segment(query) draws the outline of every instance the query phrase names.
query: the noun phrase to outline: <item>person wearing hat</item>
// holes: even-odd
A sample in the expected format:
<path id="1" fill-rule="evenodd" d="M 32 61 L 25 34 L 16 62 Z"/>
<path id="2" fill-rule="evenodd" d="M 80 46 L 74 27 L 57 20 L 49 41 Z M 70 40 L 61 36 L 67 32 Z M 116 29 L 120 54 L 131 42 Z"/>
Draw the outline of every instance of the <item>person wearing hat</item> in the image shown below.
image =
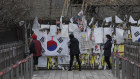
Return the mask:
<path id="1" fill-rule="evenodd" d="M 111 54 L 112 42 L 112 37 L 111 36 L 107 34 L 106 36 L 107 40 L 107 41 L 104 45 L 104 53 L 105 61 L 107 64 L 109 69 L 111 69 L 110 59 L 109 61 Z"/>
<path id="2" fill-rule="evenodd" d="M 37 37 L 34 33 L 32 36 L 32 40 L 33 39 L 31 42 L 30 47 L 30 53 L 34 54 L 33 55 L 34 65 L 34 69 L 37 70 L 39 69 L 37 67 L 38 63 L 38 58 L 43 55 L 40 53 L 42 52 L 42 48 L 41 43 L 38 39 L 37 41 Z"/>
<path id="3" fill-rule="evenodd" d="M 70 64 L 69 71 L 72 71 L 72 68 L 71 68 L 73 64 L 74 56 L 76 56 L 76 59 L 79 65 L 79 71 L 81 71 L 81 63 L 79 57 L 80 52 L 79 45 L 79 41 L 75 38 L 73 34 L 70 34 L 69 36 L 70 40 L 69 42 L 70 56 Z"/>

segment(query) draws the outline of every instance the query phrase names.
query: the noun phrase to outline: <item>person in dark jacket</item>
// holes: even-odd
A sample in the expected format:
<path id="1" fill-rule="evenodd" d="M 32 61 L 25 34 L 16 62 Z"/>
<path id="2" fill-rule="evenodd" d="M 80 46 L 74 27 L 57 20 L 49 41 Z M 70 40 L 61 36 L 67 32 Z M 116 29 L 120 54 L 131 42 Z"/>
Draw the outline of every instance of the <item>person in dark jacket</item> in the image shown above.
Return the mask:
<path id="1" fill-rule="evenodd" d="M 70 66 L 69 71 L 72 71 L 71 66 L 72 68 L 74 57 L 75 55 L 76 57 L 76 59 L 79 65 L 79 71 L 81 71 L 81 65 L 79 57 L 80 52 L 79 45 L 79 41 L 75 38 L 73 34 L 70 34 L 69 36 L 70 40 L 69 42 L 70 56 Z"/>
<path id="2" fill-rule="evenodd" d="M 112 37 L 111 36 L 107 34 L 106 36 L 107 40 L 107 41 L 104 45 L 104 51 L 105 61 L 107 64 L 109 69 L 111 69 L 110 59 L 109 61 L 111 54 L 112 42 Z"/>
<path id="3" fill-rule="evenodd" d="M 37 40 L 37 36 L 34 34 L 33 33 L 32 38 L 34 40 L 31 41 L 30 48 L 30 53 L 33 53 L 34 66 L 35 68 L 33 69 L 38 70 L 37 66 L 38 64 L 38 58 L 43 55 L 40 53 L 42 52 L 42 48 L 41 44 L 39 40 Z"/>

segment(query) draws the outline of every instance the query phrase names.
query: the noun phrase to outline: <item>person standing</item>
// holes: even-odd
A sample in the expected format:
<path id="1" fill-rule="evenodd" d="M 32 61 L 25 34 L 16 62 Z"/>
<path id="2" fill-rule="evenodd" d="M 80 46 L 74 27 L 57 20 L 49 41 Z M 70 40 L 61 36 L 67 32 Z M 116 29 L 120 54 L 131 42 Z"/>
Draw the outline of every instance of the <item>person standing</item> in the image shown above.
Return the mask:
<path id="1" fill-rule="evenodd" d="M 104 45 L 104 51 L 105 61 L 107 64 L 109 69 L 111 69 L 110 59 L 111 55 L 112 42 L 112 37 L 111 36 L 107 34 L 106 36 L 107 40 L 107 41 Z"/>
<path id="2" fill-rule="evenodd" d="M 37 66 L 38 64 L 38 58 L 43 55 L 40 53 L 42 52 L 42 48 L 41 43 L 38 39 L 37 41 L 37 37 L 34 33 L 32 36 L 32 40 L 33 39 L 31 42 L 30 47 L 30 53 L 33 53 L 34 67 L 35 70 L 38 70 Z"/>
<path id="3" fill-rule="evenodd" d="M 70 40 L 69 42 L 70 56 L 70 64 L 69 71 L 72 71 L 72 68 L 71 68 L 73 64 L 74 56 L 76 56 L 76 59 L 79 65 L 79 71 L 81 71 L 81 63 L 79 57 L 80 52 L 79 45 L 79 41 L 75 38 L 73 34 L 70 34 L 69 36 Z"/>

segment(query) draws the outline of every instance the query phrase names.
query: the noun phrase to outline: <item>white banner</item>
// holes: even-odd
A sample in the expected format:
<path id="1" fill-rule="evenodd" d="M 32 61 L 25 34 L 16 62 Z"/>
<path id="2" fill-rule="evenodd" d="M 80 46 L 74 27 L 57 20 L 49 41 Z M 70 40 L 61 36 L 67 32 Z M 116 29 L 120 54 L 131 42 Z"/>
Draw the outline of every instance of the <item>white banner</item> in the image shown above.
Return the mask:
<path id="1" fill-rule="evenodd" d="M 41 24 L 41 28 L 39 29 L 50 29 L 50 25 L 45 24 Z"/>
<path id="2" fill-rule="evenodd" d="M 77 24 L 69 23 L 69 32 L 74 32 L 79 30 L 78 25 Z"/>
<path id="3" fill-rule="evenodd" d="M 123 37 L 124 33 L 124 30 L 117 28 L 116 29 L 116 40 L 117 44 L 125 43 L 124 42 L 124 35 Z"/>
<path id="4" fill-rule="evenodd" d="M 55 25 L 51 25 L 50 28 L 50 32 L 51 36 L 55 36 L 57 32 L 57 26 Z"/>
<path id="5" fill-rule="evenodd" d="M 94 31 L 95 43 L 103 43 L 103 28 L 94 28 Z"/>
<path id="6" fill-rule="evenodd" d="M 68 55 L 69 54 L 68 49 L 68 38 L 65 38 L 61 37 L 60 33 L 59 35 L 53 37 L 49 35 L 47 37 L 47 41 L 46 45 L 47 43 L 47 48 L 45 48 L 45 49 L 46 53 L 45 51 L 46 56 L 59 56 Z"/>
<path id="7" fill-rule="evenodd" d="M 68 30 L 68 25 L 62 25 L 61 36 L 62 37 L 69 37 Z"/>
<path id="8" fill-rule="evenodd" d="M 58 64 L 69 64 L 70 60 L 70 56 L 59 56 L 58 59 Z"/>
<path id="9" fill-rule="evenodd" d="M 40 41 L 42 45 L 42 55 L 45 56 L 59 56 L 68 55 L 68 43 L 67 45 L 68 41 L 68 38 L 65 38 L 61 37 L 61 35 L 60 34 L 55 36 L 51 36 L 50 33 L 47 35 L 47 30 L 43 31 L 36 30 L 34 31 L 37 36 L 37 39 L 40 40 Z"/>
<path id="10" fill-rule="evenodd" d="M 35 17 L 33 24 L 32 30 L 36 29 L 40 29 L 40 24 L 38 22 L 38 17 Z"/>
<path id="11" fill-rule="evenodd" d="M 140 27 L 131 26 L 131 28 L 132 40 L 133 42 L 137 41 L 140 37 Z"/>
<path id="12" fill-rule="evenodd" d="M 110 34 L 108 35 L 112 36 L 112 28 L 104 28 L 104 43 L 108 40 L 105 39 L 107 34 Z"/>
<path id="13" fill-rule="evenodd" d="M 47 57 L 45 56 L 41 56 L 40 58 L 39 56 L 38 63 L 38 67 L 47 67 Z"/>
<path id="14" fill-rule="evenodd" d="M 108 22 L 112 22 L 112 17 L 109 17 L 105 18 L 105 21 Z"/>

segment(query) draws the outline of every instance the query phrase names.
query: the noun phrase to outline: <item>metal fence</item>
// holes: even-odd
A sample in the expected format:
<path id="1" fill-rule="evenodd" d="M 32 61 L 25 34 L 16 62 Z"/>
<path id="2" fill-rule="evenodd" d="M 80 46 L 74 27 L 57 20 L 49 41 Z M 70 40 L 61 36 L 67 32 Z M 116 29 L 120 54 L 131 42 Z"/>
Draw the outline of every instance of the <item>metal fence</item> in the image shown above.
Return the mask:
<path id="1" fill-rule="evenodd" d="M 0 79 L 32 79 L 33 71 L 33 55 L 31 55 L 26 58 L 18 62 L 10 67 L 7 68 L 0 72 Z"/>
<path id="2" fill-rule="evenodd" d="M 126 42 L 125 47 L 125 52 L 124 56 L 120 56 L 117 54 L 113 54 L 112 57 L 112 71 L 113 75 L 117 77 L 119 79 L 140 79 L 140 43 L 136 42 L 132 43 L 133 42 Z"/>
<path id="3" fill-rule="evenodd" d="M 6 68 L 16 63 L 24 58 L 25 52 L 24 53 L 25 48 L 23 47 L 25 47 L 23 43 L 24 42 L 12 42 L 14 43 L 9 43 L 1 45 L 0 46 L 0 71 L 1 71 Z"/>

